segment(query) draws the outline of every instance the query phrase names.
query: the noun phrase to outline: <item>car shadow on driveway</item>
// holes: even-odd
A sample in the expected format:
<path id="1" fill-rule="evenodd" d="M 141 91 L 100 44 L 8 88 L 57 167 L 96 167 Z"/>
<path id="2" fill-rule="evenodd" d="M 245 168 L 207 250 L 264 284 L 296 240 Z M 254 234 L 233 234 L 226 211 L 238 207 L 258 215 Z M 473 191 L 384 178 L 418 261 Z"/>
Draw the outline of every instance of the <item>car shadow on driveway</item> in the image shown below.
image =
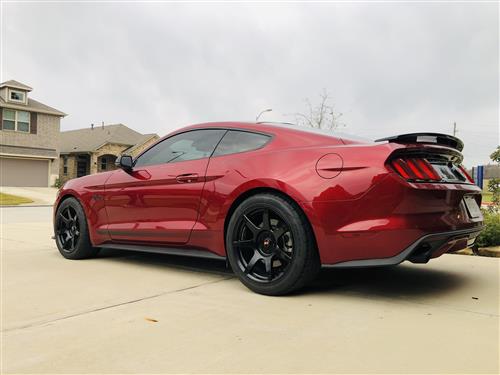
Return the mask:
<path id="1" fill-rule="evenodd" d="M 309 286 L 295 294 L 322 293 L 332 293 L 345 290 L 355 291 L 361 294 L 378 295 L 389 297 L 402 296 L 418 296 L 446 294 L 467 284 L 468 276 L 450 271 L 432 269 L 424 265 L 417 266 L 404 263 L 398 266 L 373 268 L 333 269 L 322 269 L 317 279 Z M 98 257 L 109 261 L 130 263 L 145 267 L 163 268 L 167 273 L 169 268 L 226 276 L 234 276 L 233 272 L 227 267 L 225 261 L 179 256 L 103 249 Z"/>
<path id="2" fill-rule="evenodd" d="M 102 249 L 99 253 L 98 257 L 111 261 L 133 263 L 144 267 L 163 268 L 168 272 L 168 268 L 172 268 L 204 273 L 227 276 L 234 275 L 230 269 L 226 267 L 226 263 L 220 260 L 163 254 L 149 253 L 110 249 Z"/>
<path id="3" fill-rule="evenodd" d="M 397 266 L 370 268 L 336 269 L 322 269 L 318 278 L 304 292 L 326 293 L 346 289 L 357 292 L 361 294 L 380 295 L 387 297 L 406 296 L 418 296 L 446 294 L 467 284 L 468 276 L 446 270 L 431 269 L 423 265 L 416 266 L 404 263 Z"/>

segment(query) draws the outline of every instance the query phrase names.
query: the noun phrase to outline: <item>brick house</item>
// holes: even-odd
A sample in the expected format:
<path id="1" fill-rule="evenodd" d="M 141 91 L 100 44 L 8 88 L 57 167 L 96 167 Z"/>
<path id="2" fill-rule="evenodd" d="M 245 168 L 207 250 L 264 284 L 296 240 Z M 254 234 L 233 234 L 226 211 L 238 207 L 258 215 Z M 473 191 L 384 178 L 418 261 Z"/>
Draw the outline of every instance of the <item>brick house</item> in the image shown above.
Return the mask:
<path id="1" fill-rule="evenodd" d="M 158 134 L 142 134 L 133 130 L 122 124 L 112 124 L 61 132 L 60 139 L 60 150 L 59 177 L 61 184 L 70 179 L 86 175 L 115 169 L 114 163 L 117 157 L 123 153 L 135 156 L 141 152 L 159 139 Z"/>
<path id="2" fill-rule="evenodd" d="M 34 186 L 47 187 L 53 185 L 59 173 L 59 145 L 60 119 L 67 114 L 41 103 L 29 97 L 32 88 L 13 79 L 0 84 L 0 186 Z"/>

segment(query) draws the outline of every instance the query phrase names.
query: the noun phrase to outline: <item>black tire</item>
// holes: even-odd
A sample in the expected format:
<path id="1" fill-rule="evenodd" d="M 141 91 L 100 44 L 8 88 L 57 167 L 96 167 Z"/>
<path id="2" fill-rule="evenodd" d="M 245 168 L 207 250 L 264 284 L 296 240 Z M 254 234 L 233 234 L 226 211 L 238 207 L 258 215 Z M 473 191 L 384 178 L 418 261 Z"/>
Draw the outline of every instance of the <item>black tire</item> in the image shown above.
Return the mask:
<path id="1" fill-rule="evenodd" d="M 250 197 L 243 201 L 234 211 L 229 221 L 226 236 L 226 242 L 227 254 L 231 267 L 243 284 L 256 293 L 275 296 L 288 294 L 305 286 L 317 276 L 320 268 L 320 262 L 312 230 L 305 216 L 298 206 L 290 199 L 275 193 L 262 193 Z"/>
<path id="2" fill-rule="evenodd" d="M 95 257 L 99 251 L 99 248 L 93 247 L 89 238 L 88 227 L 84 211 L 77 199 L 71 197 L 64 200 L 59 206 L 56 213 L 54 221 L 54 228 L 56 243 L 59 251 L 65 258 L 74 260 Z"/>

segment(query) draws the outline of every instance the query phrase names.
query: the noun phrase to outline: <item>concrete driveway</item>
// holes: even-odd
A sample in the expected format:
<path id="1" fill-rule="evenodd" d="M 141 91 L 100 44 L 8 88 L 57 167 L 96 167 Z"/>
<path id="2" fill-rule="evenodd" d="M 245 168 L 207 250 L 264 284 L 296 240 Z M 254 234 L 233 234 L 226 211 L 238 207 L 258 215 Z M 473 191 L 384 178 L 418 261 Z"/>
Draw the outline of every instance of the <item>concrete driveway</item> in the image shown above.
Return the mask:
<path id="1" fill-rule="evenodd" d="M 59 255 L 51 238 L 51 209 L 47 207 L 1 208 L 2 282 L 2 369 L 4 373 L 28 372 L 45 373 L 321 373 L 339 372 L 372 373 L 499 373 L 499 259 L 454 255 L 446 255 L 426 265 L 404 264 L 395 268 L 357 270 L 325 271 L 312 287 L 298 295 L 277 298 L 260 296 L 250 292 L 219 262 L 167 256 L 121 252 L 105 252 L 97 259 L 70 262 Z"/>

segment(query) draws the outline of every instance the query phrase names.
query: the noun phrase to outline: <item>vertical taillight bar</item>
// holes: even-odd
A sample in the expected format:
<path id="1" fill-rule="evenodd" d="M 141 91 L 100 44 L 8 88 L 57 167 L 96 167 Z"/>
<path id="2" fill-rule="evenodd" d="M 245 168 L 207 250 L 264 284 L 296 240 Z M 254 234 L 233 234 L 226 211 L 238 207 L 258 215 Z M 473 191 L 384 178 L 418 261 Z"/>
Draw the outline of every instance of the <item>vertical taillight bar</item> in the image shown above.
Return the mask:
<path id="1" fill-rule="evenodd" d="M 397 158 L 399 159 L 394 159 L 391 163 L 392 167 L 396 170 L 396 172 L 404 178 L 408 180 L 433 181 L 437 181 L 442 180 L 432 165 L 425 159 L 416 158 L 408 159 Z"/>

